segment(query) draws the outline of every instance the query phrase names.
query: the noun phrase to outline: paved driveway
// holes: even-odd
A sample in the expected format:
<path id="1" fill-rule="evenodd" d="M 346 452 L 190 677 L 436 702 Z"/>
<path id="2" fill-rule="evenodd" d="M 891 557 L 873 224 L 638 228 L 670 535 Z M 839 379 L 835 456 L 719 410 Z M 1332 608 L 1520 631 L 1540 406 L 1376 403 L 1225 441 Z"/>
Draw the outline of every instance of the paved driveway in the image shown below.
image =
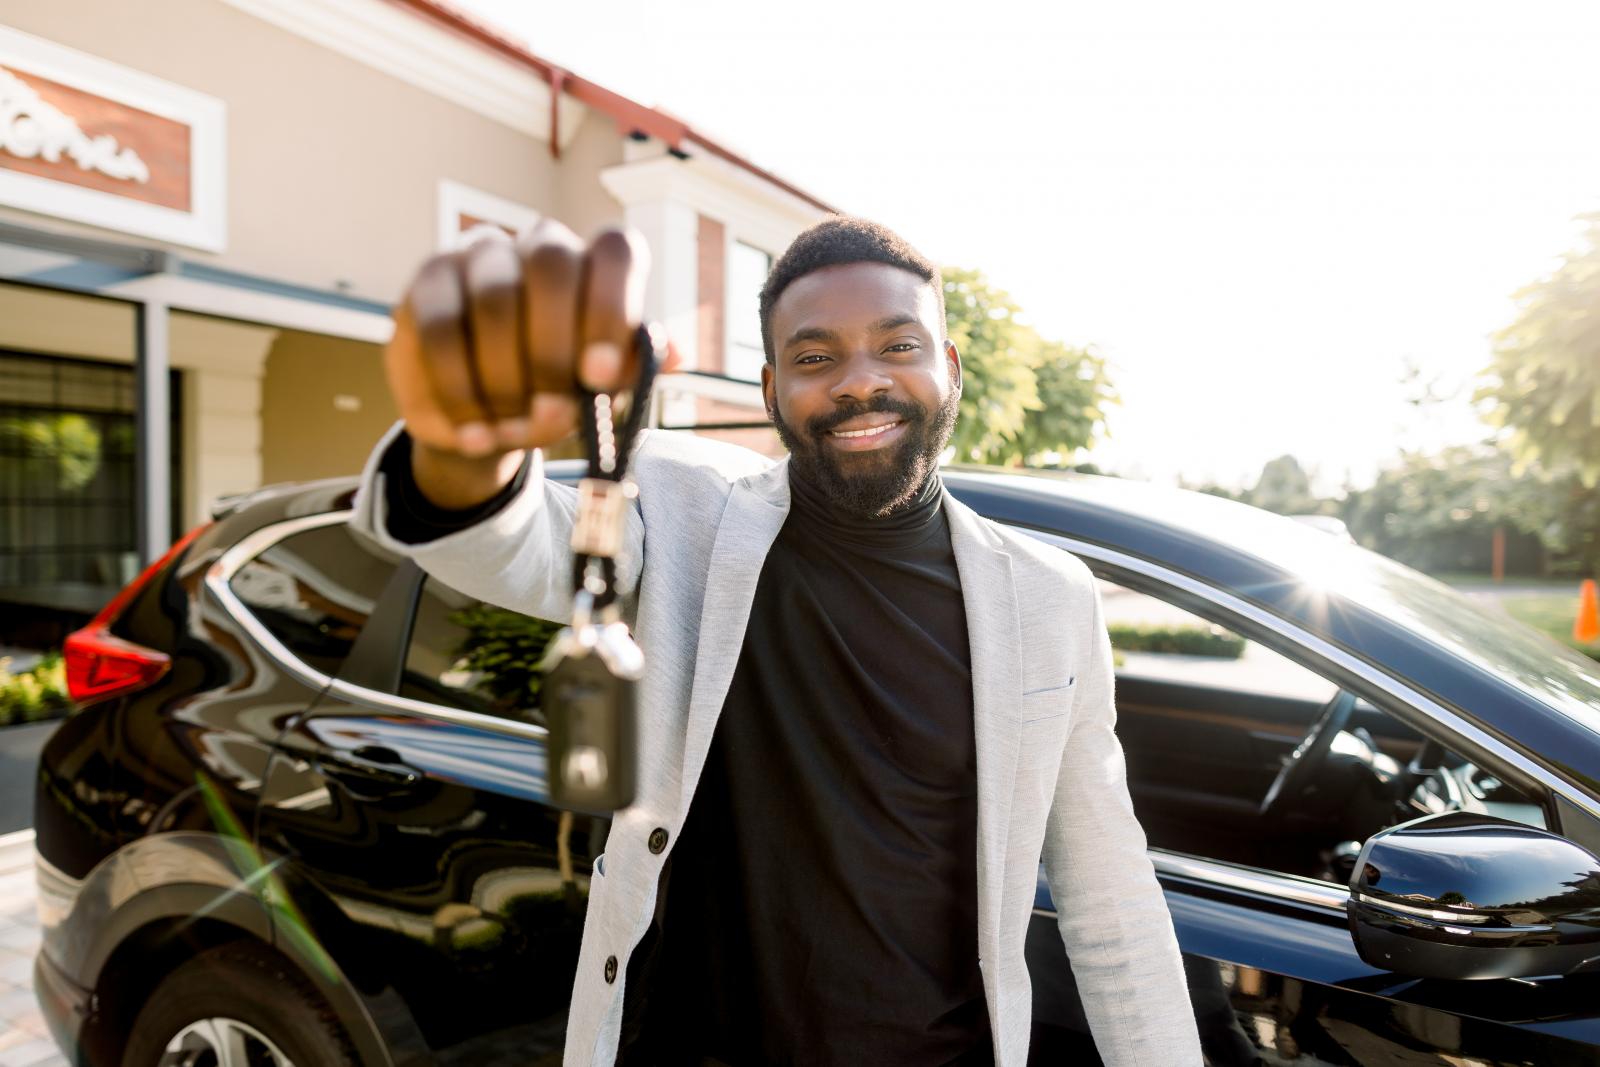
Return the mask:
<path id="1" fill-rule="evenodd" d="M 28 828 L 32 824 L 35 780 L 41 749 L 62 721 L 58 719 L 0 727 L 0 836 Z"/>
<path id="2" fill-rule="evenodd" d="M 40 936 L 35 909 L 35 879 L 33 865 L 33 830 L 26 830 L 0 835 L 0 1067 L 67 1067 L 67 1062 L 50 1039 L 32 990 L 32 967 Z"/>

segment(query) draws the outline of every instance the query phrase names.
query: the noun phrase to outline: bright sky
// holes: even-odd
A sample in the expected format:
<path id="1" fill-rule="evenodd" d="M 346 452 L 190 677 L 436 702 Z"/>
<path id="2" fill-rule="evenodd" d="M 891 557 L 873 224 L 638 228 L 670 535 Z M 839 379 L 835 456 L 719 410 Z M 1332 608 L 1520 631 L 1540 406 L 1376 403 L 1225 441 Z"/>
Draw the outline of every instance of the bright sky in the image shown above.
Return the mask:
<path id="1" fill-rule="evenodd" d="M 782 6 L 738 0 L 609 0 L 603 5 L 456 0 L 545 56 L 632 98 L 660 107 L 843 210 L 881 220 L 939 262 L 978 268 L 1013 295 L 1045 335 L 1095 347 L 1109 358 L 1123 399 L 1093 460 L 1124 475 L 1252 485 L 1264 462 L 1287 451 L 1314 470 L 1323 491 L 1364 483 L 1400 450 L 1475 439 L 1482 432 L 1467 403 L 1472 377 L 1488 360 L 1490 334 L 1512 318 L 1511 292 L 1549 271 L 1576 239 L 1573 215 L 1600 209 L 1600 4 L 1577 3 L 1051 4 L 1009 0 L 911 5 L 829 0 Z M 1410 361 L 1457 398 L 1419 414 L 1400 379 Z"/>

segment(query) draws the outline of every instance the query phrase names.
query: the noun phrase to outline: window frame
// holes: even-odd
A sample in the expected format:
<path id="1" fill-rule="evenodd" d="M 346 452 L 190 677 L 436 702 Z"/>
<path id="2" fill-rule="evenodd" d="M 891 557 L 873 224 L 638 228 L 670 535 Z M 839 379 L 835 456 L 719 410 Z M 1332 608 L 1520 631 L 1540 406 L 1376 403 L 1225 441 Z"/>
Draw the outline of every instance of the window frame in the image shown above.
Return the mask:
<path id="1" fill-rule="evenodd" d="M 318 527 L 347 523 L 354 512 L 348 509 L 303 516 L 267 525 L 251 532 L 222 553 L 208 569 L 204 581 L 205 588 L 221 606 L 228 618 L 241 628 L 283 670 L 321 695 L 386 710 L 426 717 L 458 725 L 543 743 L 549 735 L 544 727 L 404 697 L 327 675 L 299 658 L 283 644 L 234 593 L 229 583 L 236 571 L 274 545 L 291 536 Z"/>
<path id="2" fill-rule="evenodd" d="M 723 366 L 724 375 L 739 381 L 760 381 L 760 368 L 766 362 L 765 351 L 758 334 L 755 346 L 736 339 L 732 311 L 734 305 L 734 296 L 732 284 L 734 254 L 738 247 L 760 254 L 766 261 L 761 283 L 757 284 L 757 296 L 765 278 L 769 274 L 777 257 L 757 244 L 731 236 L 727 243 L 727 264 L 724 274 L 724 312 L 727 324 L 724 341 Z M 735 372 L 733 357 L 736 353 L 742 356 L 753 353 L 755 360 L 755 374 L 751 378 Z M 758 308 L 752 311 L 758 315 Z"/>
<path id="3" fill-rule="evenodd" d="M 1350 692 L 1407 725 L 1496 774 L 1525 793 L 1542 809 L 1549 830 L 1576 841 L 1574 828 L 1566 826 L 1558 799 L 1566 801 L 1587 818 L 1600 820 L 1600 803 L 1465 718 L 1372 664 L 1358 658 L 1318 636 L 1232 594 L 1167 567 L 1106 546 L 1018 524 L 1007 524 L 1011 529 L 1079 557 L 1096 577 L 1160 599 L 1259 643 Z M 1350 894 L 1346 885 L 1153 848 L 1148 853 L 1158 873 L 1273 897 L 1343 913 Z"/>

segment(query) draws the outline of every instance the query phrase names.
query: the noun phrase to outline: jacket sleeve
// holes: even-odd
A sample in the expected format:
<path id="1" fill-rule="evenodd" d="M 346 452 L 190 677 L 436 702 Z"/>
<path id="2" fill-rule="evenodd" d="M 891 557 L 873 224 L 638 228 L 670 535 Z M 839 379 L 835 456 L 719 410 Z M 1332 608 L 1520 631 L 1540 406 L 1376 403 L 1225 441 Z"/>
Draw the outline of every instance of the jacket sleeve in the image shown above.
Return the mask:
<path id="1" fill-rule="evenodd" d="M 423 570 L 452 588 L 480 600 L 535 617 L 563 621 L 571 617 L 571 533 L 578 495 L 573 487 L 545 479 L 541 452 L 534 450 L 520 489 L 469 526 L 418 542 L 396 537 L 389 512 L 396 497 L 386 484 L 385 459 L 390 449 L 399 446 L 404 423 L 396 423 L 380 440 L 367 460 L 355 497 L 350 527 L 354 534 L 369 539 L 390 555 L 412 558 Z M 627 596 L 635 590 L 644 552 L 644 525 L 636 504 L 627 511 L 624 550 L 618 560 L 619 587 Z M 402 533 L 415 526 L 401 522 Z"/>
<path id="2" fill-rule="evenodd" d="M 1198 1067 L 1203 1063 L 1195 1019 L 1170 914 L 1146 850 L 1146 836 L 1136 820 L 1127 788 L 1124 755 L 1115 731 L 1113 658 L 1096 580 L 1086 574 L 1092 605 L 1088 632 L 1080 631 L 1077 690 L 1072 711 L 1073 718 L 1048 819 L 1043 857 L 1061 933 L 1099 1053 L 1108 1067 Z"/>

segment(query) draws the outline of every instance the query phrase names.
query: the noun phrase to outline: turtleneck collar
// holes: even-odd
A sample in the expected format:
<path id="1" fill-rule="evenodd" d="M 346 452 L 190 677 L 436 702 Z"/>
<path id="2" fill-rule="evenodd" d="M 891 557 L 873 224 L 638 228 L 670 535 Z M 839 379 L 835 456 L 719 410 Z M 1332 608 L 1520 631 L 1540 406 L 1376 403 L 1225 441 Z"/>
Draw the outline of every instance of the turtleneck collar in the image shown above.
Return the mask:
<path id="1" fill-rule="evenodd" d="M 788 467 L 791 503 L 789 520 L 802 525 L 822 538 L 878 548 L 910 547 L 919 544 L 943 528 L 943 484 L 937 468 L 931 471 L 908 506 L 885 518 L 867 518 L 845 511 L 828 498 L 822 490 L 802 477 L 791 462 Z"/>

